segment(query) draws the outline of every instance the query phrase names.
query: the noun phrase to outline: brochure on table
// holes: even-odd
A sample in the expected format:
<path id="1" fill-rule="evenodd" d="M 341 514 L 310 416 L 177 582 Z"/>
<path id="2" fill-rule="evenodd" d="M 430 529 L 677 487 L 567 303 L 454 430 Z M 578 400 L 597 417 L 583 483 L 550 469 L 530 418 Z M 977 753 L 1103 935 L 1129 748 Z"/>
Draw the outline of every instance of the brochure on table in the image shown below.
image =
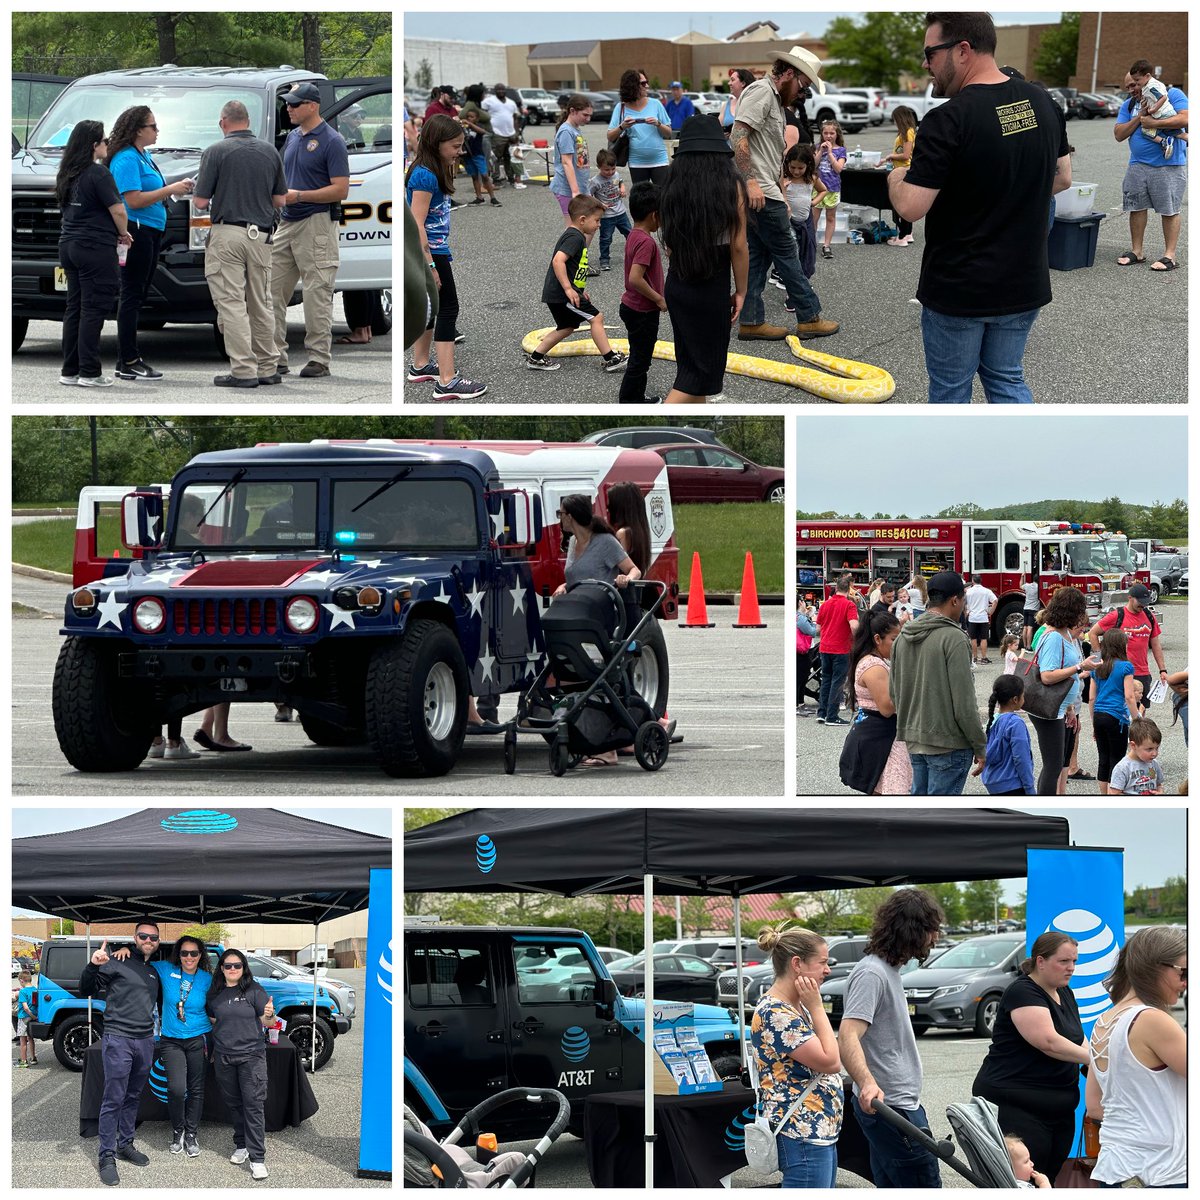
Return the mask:
<path id="1" fill-rule="evenodd" d="M 654 1094 L 676 1094 L 683 1095 L 719 1091 L 723 1089 L 695 1029 L 694 1005 L 687 1003 L 653 1002 L 654 1035 L 653 1040 L 657 1057 L 654 1076 Z"/>

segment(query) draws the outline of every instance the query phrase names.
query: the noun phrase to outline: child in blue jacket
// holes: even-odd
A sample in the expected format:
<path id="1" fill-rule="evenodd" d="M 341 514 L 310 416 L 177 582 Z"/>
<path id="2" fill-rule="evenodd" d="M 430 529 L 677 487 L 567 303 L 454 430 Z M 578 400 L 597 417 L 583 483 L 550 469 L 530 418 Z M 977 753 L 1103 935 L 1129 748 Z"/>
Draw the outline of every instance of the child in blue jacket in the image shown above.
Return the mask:
<path id="1" fill-rule="evenodd" d="M 982 781 L 990 795 L 1037 795 L 1029 731 L 1020 715 L 1024 697 L 1024 683 L 1018 676 L 1002 674 L 996 678 L 988 703 L 989 718 L 986 730 L 987 740 Z"/>

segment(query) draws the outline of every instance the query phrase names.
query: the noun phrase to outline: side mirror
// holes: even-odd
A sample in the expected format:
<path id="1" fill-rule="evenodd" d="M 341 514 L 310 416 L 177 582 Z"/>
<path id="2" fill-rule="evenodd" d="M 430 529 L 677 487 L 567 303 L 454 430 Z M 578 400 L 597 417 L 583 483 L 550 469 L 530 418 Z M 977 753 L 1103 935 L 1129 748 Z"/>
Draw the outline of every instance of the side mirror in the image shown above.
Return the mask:
<path id="1" fill-rule="evenodd" d="M 161 491 L 137 491 L 128 494 L 122 498 L 122 538 L 125 546 L 130 549 L 155 549 L 162 545 L 164 534 L 164 506 Z"/>
<path id="2" fill-rule="evenodd" d="M 492 526 L 489 534 L 501 550 L 523 550 L 536 543 L 541 534 L 540 515 L 527 492 L 519 489 L 488 491 L 485 498 L 487 510 Z"/>
<path id="3" fill-rule="evenodd" d="M 615 1014 L 615 1005 L 618 992 L 616 984 L 611 978 L 597 979 L 594 995 L 596 1016 L 600 1020 L 612 1020 Z"/>

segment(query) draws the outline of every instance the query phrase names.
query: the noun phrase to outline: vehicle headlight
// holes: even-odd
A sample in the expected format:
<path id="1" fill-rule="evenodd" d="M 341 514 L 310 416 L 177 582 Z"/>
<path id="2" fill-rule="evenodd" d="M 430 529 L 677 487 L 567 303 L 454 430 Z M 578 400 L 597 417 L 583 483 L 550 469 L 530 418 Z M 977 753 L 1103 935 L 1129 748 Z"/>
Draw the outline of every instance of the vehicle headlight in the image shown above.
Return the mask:
<path id="1" fill-rule="evenodd" d="M 952 985 L 939 988 L 934 993 L 932 999 L 936 999 L 942 997 L 952 995 L 959 994 L 967 990 L 968 985 L 964 984 Z"/>
<path id="2" fill-rule="evenodd" d="M 313 600 L 307 597 L 301 596 L 289 600 L 285 608 L 285 620 L 288 627 L 294 633 L 305 634 L 313 632 L 319 623 L 319 609 Z"/>
<path id="3" fill-rule="evenodd" d="M 165 625 L 166 615 L 165 606 L 160 599 L 153 597 L 147 597 L 138 601 L 133 611 L 133 624 L 138 631 L 147 634 L 154 634 L 160 632 Z"/>
<path id="4" fill-rule="evenodd" d="M 84 616 L 89 616 L 94 612 L 96 605 L 96 596 L 87 586 L 77 590 L 72 597 L 72 605 L 77 614 Z"/>

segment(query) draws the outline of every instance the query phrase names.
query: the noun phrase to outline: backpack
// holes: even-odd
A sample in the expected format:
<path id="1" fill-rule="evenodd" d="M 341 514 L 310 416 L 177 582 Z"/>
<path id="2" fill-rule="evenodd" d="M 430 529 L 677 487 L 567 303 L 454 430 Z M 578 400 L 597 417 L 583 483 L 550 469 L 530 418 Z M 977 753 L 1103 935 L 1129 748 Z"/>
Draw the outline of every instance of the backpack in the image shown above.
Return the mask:
<path id="1" fill-rule="evenodd" d="M 885 220 L 875 220 L 861 230 L 864 241 L 868 244 L 885 244 L 889 238 L 898 237 L 898 230 L 892 227 Z"/>

